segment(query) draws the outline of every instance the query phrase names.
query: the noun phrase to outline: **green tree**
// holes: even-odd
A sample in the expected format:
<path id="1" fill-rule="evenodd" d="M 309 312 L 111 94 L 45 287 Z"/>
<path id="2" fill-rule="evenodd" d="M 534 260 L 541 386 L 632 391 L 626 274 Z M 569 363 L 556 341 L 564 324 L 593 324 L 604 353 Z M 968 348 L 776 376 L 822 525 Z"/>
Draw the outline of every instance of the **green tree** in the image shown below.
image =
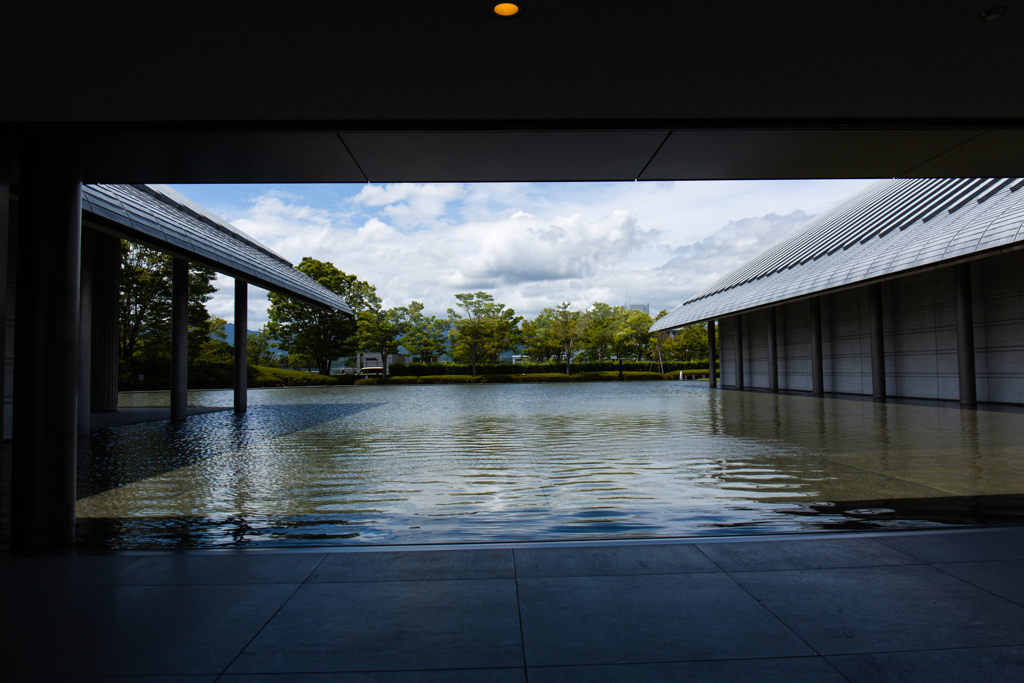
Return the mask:
<path id="1" fill-rule="evenodd" d="M 546 315 L 548 322 L 546 326 L 546 336 L 557 346 L 565 360 L 566 374 L 571 374 L 571 362 L 587 329 L 589 320 L 587 315 L 583 312 L 570 310 L 570 302 L 563 302 L 558 307 L 542 309 L 541 316 Z"/>
<path id="2" fill-rule="evenodd" d="M 447 347 L 446 343 L 450 324 L 448 320 L 423 315 L 422 311 L 424 307 L 422 303 L 414 301 L 405 309 L 408 321 L 408 328 L 400 340 L 400 344 L 419 362 L 429 364 L 446 352 Z"/>
<path id="3" fill-rule="evenodd" d="M 671 361 L 696 361 L 707 360 L 709 355 L 707 332 L 707 323 L 696 323 L 671 331 L 664 342 L 663 351 L 665 358 Z"/>
<path id="4" fill-rule="evenodd" d="M 641 361 L 650 355 L 653 335 L 650 331 L 653 321 L 650 315 L 638 309 L 628 311 L 621 317 L 615 332 L 614 338 L 616 345 L 616 354 L 624 354 L 636 361 Z"/>
<path id="5" fill-rule="evenodd" d="M 475 377 L 478 360 L 482 358 L 496 363 L 501 353 L 517 348 L 521 340 L 519 325 L 522 320 L 522 316 L 516 316 L 514 310 L 494 301 L 492 296 L 484 292 L 455 294 L 463 313 L 448 309 L 451 326 L 449 333 L 452 356 L 457 360 L 471 363 L 471 372 Z"/>
<path id="6" fill-rule="evenodd" d="M 398 353 L 399 339 L 409 330 L 409 314 L 406 308 L 385 309 L 380 298 L 375 293 L 371 293 L 364 298 L 364 308 L 358 312 L 357 321 L 356 343 L 359 348 L 379 353 L 382 360 L 382 377 L 387 378 L 387 358 L 389 354 Z"/>
<path id="7" fill-rule="evenodd" d="M 231 362 L 234 357 L 233 348 L 227 341 L 225 330 L 226 322 L 223 318 L 210 317 L 206 326 L 209 332 L 205 338 L 201 337 L 198 329 L 195 338 L 201 342 L 196 345 L 195 361 L 199 363 L 214 363 Z M 193 360 L 193 349 L 189 348 L 189 359 Z M 190 331 L 190 346 L 193 339 L 192 329 Z"/>
<path id="8" fill-rule="evenodd" d="M 276 358 L 271 348 L 275 341 L 273 327 L 271 324 L 266 324 L 258 330 L 254 332 L 248 332 L 246 341 L 247 351 L 247 362 L 251 365 L 266 365 L 272 362 Z"/>
<path id="9" fill-rule="evenodd" d="M 543 311 L 533 321 L 523 321 L 520 326 L 523 346 L 526 353 L 533 362 L 544 362 L 554 357 L 556 362 L 560 362 L 561 349 L 557 342 L 552 338 L 549 332 L 550 319 Z"/>
<path id="10" fill-rule="evenodd" d="M 170 356 L 171 299 L 173 256 L 127 241 L 121 240 L 121 271 L 119 305 L 119 343 L 121 360 L 132 361 L 142 355 L 154 359 Z M 213 331 L 205 304 L 216 290 L 212 282 L 216 276 L 215 271 L 192 263 L 189 269 L 188 303 L 189 353 L 190 364 L 199 358 Z"/>
<path id="11" fill-rule="evenodd" d="M 625 308 L 621 307 L 614 307 L 602 302 L 596 302 L 588 312 L 588 323 L 585 334 L 580 343 L 581 352 L 584 358 L 591 361 L 600 361 L 609 358 L 614 354 L 613 347 L 613 339 L 619 315 L 624 315 Z"/>
<path id="12" fill-rule="evenodd" d="M 268 295 L 271 304 L 268 311 L 270 321 L 275 323 L 281 348 L 311 364 L 315 364 L 321 374 L 328 376 L 332 360 L 354 353 L 355 347 L 354 337 L 357 327 L 355 318 L 339 311 L 322 308 L 301 302 L 271 291 Z M 305 257 L 296 268 L 323 286 L 341 296 L 356 313 L 366 307 L 367 296 L 375 295 L 375 288 L 353 275 L 345 274 L 331 263 Z"/>
<path id="13" fill-rule="evenodd" d="M 649 353 L 652 335 L 649 331 L 653 321 L 649 315 L 640 310 L 626 310 L 621 307 L 617 307 L 617 314 L 612 324 L 611 349 L 618 360 L 619 370 L 619 380 L 623 379 L 622 363 L 625 358 L 631 358 L 635 360 L 642 360 Z"/>

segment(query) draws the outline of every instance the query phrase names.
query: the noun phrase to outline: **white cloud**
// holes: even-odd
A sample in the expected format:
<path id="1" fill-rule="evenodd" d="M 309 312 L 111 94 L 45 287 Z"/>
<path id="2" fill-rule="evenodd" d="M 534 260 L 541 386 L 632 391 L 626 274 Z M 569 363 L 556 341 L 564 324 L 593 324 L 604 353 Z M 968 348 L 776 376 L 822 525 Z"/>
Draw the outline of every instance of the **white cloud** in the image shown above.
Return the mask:
<path id="1" fill-rule="evenodd" d="M 702 240 L 676 248 L 673 252 L 674 257 L 655 271 L 678 290 L 676 306 L 748 261 L 789 233 L 803 225 L 813 217 L 800 209 L 783 216 L 773 213 L 760 217 L 749 217 L 728 222 L 725 226 Z"/>
<path id="2" fill-rule="evenodd" d="M 650 303 L 653 310 L 674 307 L 706 285 L 743 263 L 805 219 L 866 185 L 868 181 L 763 181 L 711 183 L 535 183 L 288 186 L 286 191 L 265 188 L 214 199 L 238 227 L 296 264 L 305 255 L 326 261 L 375 285 L 389 306 L 422 301 L 428 314 L 444 315 L 458 292 L 485 290 L 527 317 L 565 300 L 582 309 L 595 301 Z M 250 329 L 265 323 L 265 293 L 251 293 Z M 210 303 L 210 311 L 232 320 L 229 288 Z"/>
<path id="3" fill-rule="evenodd" d="M 353 198 L 353 202 L 370 207 L 381 207 L 382 213 L 390 219 L 393 224 L 403 227 L 423 226 L 435 220 L 444 214 L 449 204 L 465 196 L 464 186 L 460 184 L 391 184 L 389 185 L 367 185 Z"/>

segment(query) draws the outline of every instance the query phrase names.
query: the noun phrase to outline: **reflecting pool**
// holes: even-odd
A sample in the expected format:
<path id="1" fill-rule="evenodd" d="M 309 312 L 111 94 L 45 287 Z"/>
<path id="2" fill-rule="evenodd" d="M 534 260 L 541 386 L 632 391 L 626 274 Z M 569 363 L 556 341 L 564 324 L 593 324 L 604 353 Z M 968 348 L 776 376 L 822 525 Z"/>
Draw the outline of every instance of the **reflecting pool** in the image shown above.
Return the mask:
<path id="1" fill-rule="evenodd" d="M 1016 522 L 1024 521 L 1024 413 L 962 410 L 950 405 L 916 405 L 715 390 L 700 382 L 609 383 L 300 388 L 250 390 L 248 413 L 217 412 L 194 416 L 179 424 L 162 421 L 104 429 L 92 434 L 80 454 L 78 530 L 80 546 L 141 547 L 419 543 L 669 537 Z M 192 405 L 231 405 L 230 391 L 191 392 Z M 167 394 L 121 394 L 122 407 L 166 404 Z"/>

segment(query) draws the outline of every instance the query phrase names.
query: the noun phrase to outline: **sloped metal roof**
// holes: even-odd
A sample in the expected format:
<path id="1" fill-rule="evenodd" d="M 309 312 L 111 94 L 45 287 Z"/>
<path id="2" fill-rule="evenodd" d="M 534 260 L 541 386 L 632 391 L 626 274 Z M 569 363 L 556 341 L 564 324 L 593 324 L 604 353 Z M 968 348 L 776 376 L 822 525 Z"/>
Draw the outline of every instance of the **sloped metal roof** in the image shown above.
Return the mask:
<path id="1" fill-rule="evenodd" d="M 969 178 L 965 179 L 899 179 L 879 181 L 830 208 L 741 267 L 723 277 L 656 322 L 651 331 L 678 327 L 849 285 L 1024 242 L 1024 185 L 1020 178 Z"/>
<path id="2" fill-rule="evenodd" d="M 349 314 L 353 311 L 341 297 L 294 268 L 290 262 L 226 222 L 167 187 L 156 185 L 84 185 L 82 193 L 83 211 L 90 213 L 103 225 L 128 238 L 200 263 L 224 274 L 240 278 L 255 285 L 316 305 L 335 309 Z"/>

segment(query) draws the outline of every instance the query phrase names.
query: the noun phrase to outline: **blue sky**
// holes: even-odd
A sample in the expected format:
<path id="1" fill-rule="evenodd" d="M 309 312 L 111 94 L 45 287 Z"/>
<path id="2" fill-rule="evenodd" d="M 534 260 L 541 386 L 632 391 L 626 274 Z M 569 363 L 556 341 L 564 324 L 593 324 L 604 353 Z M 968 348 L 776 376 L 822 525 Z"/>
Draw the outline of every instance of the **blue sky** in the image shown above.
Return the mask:
<path id="1" fill-rule="evenodd" d="M 444 315 L 458 292 L 486 291 L 525 317 L 565 301 L 582 310 L 599 300 L 616 306 L 628 302 L 650 304 L 652 313 L 677 306 L 825 208 L 870 184 L 871 180 L 561 183 L 250 185 L 174 185 L 176 189 L 297 264 L 304 255 L 327 261 L 375 286 L 389 307 L 420 300 L 428 314 Z M 220 277 L 218 293 L 208 306 L 213 314 L 233 321 L 233 280 Z M 266 322 L 266 292 L 250 287 L 249 328 L 254 329 Z"/>

